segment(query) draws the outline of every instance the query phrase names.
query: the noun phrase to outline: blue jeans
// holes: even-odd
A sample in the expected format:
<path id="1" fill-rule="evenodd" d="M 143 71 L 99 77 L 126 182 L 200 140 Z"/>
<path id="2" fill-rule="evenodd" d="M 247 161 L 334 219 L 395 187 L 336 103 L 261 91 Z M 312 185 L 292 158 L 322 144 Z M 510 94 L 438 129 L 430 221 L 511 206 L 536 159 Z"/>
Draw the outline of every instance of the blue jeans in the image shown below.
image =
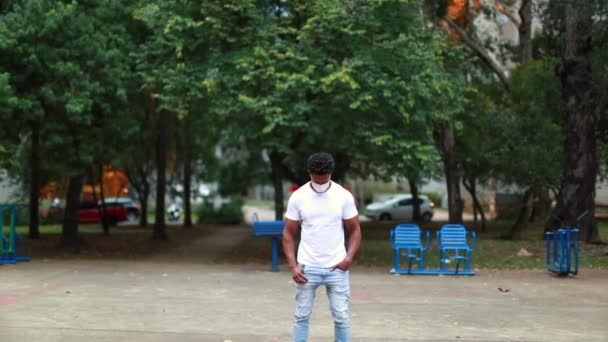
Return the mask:
<path id="1" fill-rule="evenodd" d="M 305 275 L 309 281 L 302 284 L 296 284 L 296 305 L 293 338 L 293 342 L 306 342 L 308 338 L 309 322 L 311 316 L 317 288 L 321 285 L 325 285 L 334 322 L 335 342 L 350 342 L 349 306 L 350 294 L 349 272 L 338 269 L 332 271 L 330 268 L 323 268 L 308 266 L 301 266 L 304 270 Z"/>

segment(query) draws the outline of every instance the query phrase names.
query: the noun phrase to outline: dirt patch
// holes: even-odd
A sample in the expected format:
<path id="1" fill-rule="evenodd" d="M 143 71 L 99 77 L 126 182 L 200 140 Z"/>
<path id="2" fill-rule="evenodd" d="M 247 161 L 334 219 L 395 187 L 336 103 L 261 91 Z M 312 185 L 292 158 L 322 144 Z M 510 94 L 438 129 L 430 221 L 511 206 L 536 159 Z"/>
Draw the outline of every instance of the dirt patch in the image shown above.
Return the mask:
<path id="1" fill-rule="evenodd" d="M 25 255 L 38 259 L 118 259 L 122 260 L 192 258 L 210 260 L 216 259 L 218 255 L 230 250 L 232 246 L 237 244 L 249 234 L 246 226 L 199 226 L 191 229 L 173 228 L 168 230 L 169 241 L 152 240 L 152 232 L 120 232 L 114 232 L 107 236 L 100 234 L 81 234 L 84 244 L 79 252 L 57 247 L 60 235 L 42 235 L 40 239 L 25 239 Z"/>

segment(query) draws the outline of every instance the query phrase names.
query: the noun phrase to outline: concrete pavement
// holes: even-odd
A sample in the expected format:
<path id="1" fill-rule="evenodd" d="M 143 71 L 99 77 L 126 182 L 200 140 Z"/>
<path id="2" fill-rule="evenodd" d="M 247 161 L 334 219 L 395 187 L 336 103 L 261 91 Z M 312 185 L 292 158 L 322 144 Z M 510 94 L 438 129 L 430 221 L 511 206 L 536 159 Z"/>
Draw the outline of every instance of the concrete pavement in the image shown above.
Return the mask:
<path id="1" fill-rule="evenodd" d="M 139 261 L 37 260 L 27 263 L 0 266 L 0 341 L 221 341 L 290 341 L 294 291 L 289 272 L 270 273 L 265 265 L 215 265 L 192 259 L 187 261 L 164 262 L 156 260 Z M 608 282 L 608 271 L 584 270 L 577 277 L 555 278 L 542 271 L 494 272 L 483 270 L 473 277 L 423 276 L 397 276 L 388 274 L 387 270 L 355 267 L 352 272 L 352 302 L 351 309 L 353 341 L 606 341 L 608 334 L 608 293 L 605 286 Z M 311 326 L 311 341 L 332 341 L 333 330 L 326 297 L 322 289 L 318 294 Z"/>

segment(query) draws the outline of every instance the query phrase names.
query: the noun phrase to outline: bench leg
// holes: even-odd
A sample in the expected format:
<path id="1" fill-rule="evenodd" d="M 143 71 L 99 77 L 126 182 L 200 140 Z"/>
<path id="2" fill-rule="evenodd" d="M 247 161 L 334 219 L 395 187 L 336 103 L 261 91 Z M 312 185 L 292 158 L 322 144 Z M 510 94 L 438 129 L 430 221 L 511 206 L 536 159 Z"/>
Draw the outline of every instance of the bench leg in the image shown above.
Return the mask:
<path id="1" fill-rule="evenodd" d="M 279 271 L 278 266 L 278 252 L 279 246 L 277 237 L 272 237 L 272 251 L 271 270 L 273 272 L 277 272 Z"/>
<path id="2" fill-rule="evenodd" d="M 400 252 L 398 248 L 394 249 L 394 269 L 395 271 L 399 271 L 399 264 Z"/>
<path id="3" fill-rule="evenodd" d="M 418 269 L 420 270 L 424 269 L 424 251 L 420 249 L 419 252 L 419 258 Z"/>

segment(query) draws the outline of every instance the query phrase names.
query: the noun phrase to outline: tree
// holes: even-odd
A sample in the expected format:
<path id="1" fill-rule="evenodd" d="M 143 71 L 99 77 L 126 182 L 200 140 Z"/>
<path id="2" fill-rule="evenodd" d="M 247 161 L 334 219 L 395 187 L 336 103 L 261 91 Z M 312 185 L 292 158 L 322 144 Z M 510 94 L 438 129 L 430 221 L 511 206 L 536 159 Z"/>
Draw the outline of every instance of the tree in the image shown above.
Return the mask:
<path id="1" fill-rule="evenodd" d="M 505 139 L 511 159 L 503 159 L 503 163 L 500 168 L 505 173 L 501 173 L 504 181 L 514 183 L 525 189 L 524 196 L 520 213 L 510 233 L 510 238 L 518 238 L 523 226 L 530 216 L 532 208 L 531 201 L 535 195 L 547 189 L 556 188 L 559 182 L 560 157 L 562 150 L 560 145 L 562 138 L 559 115 L 562 104 L 559 88 L 559 80 L 554 76 L 553 67 L 555 60 L 548 58 L 542 60 L 532 61 L 514 70 L 512 78 L 512 89 L 509 119 L 506 124 L 509 137 Z"/>
<path id="2" fill-rule="evenodd" d="M 404 159 L 390 159 L 397 153 L 410 153 L 401 144 L 416 146 L 409 127 L 420 127 L 427 138 L 432 130 L 428 122 L 445 117 L 457 96 L 458 88 L 443 67 L 443 46 L 439 35 L 427 32 L 418 12 L 418 4 L 404 1 L 384 2 L 314 2 L 282 2 L 280 7 L 272 6 L 263 19 L 258 47 L 250 53 L 244 52 L 238 56 L 233 81 L 225 86 L 238 101 L 224 107 L 235 128 L 233 136 L 247 136 L 248 145 L 267 152 L 275 191 L 275 211 L 278 219 L 283 214 L 282 181 L 288 179 L 300 184 L 306 181 L 305 158 L 313 152 L 323 150 L 333 154 L 337 164 L 335 180 L 347 173 L 356 176 L 385 175 Z"/>
<path id="3" fill-rule="evenodd" d="M 556 204 L 546 226 L 547 230 L 565 226 L 575 226 L 581 229 L 583 239 L 587 241 L 599 241 L 599 236 L 595 219 L 595 190 L 598 167 L 597 162 L 597 147 L 595 131 L 597 120 L 591 61 L 594 6 L 594 0 L 582 0 L 575 2 L 567 2 L 556 4 L 559 14 L 563 43 L 558 71 L 562 87 L 562 95 L 566 104 L 563 119 L 564 137 L 564 150 L 561 182 Z"/>
<path id="4" fill-rule="evenodd" d="M 142 46 L 138 57 L 141 61 L 140 70 L 144 85 L 149 91 L 152 99 L 158 102 L 159 124 L 157 158 L 157 186 L 155 232 L 154 237 L 165 238 L 164 212 L 166 152 L 166 122 L 174 117 L 187 123 L 190 130 L 196 127 L 201 131 L 193 132 L 183 131 L 184 161 L 184 177 L 186 193 L 190 192 L 190 177 L 193 154 L 192 149 L 196 143 L 195 137 L 199 135 L 211 135 L 212 127 L 201 124 L 215 121 L 207 117 L 214 112 L 201 109 L 213 102 L 210 95 L 214 90 L 215 79 L 223 77 L 217 66 L 222 64 L 225 57 L 237 50 L 242 43 L 256 27 L 249 22 L 255 17 L 255 4 L 249 1 L 237 0 L 224 3 L 210 2 L 199 3 L 154 1 L 143 3 L 135 12 L 135 17 L 145 23 L 150 33 L 149 37 Z M 186 197 L 186 206 L 188 211 L 190 196 Z"/>
<path id="5" fill-rule="evenodd" d="M 32 125 L 43 123 L 39 128 L 40 139 L 45 139 L 46 156 L 54 162 L 48 166 L 51 173 L 69 175 L 70 181 L 66 210 L 60 244 L 77 249 L 81 243 L 78 234 L 78 212 L 83 180 L 86 169 L 100 154 L 119 147 L 121 140 L 129 137 L 129 126 L 120 109 L 127 101 L 123 75 L 128 75 L 128 40 L 125 35 L 124 22 L 128 16 L 126 7 L 116 1 L 84 2 L 80 4 L 38 0 L 15 4 L 11 10 L 0 22 L 0 51 L 0 68 L 10 73 L 12 86 L 15 91 L 15 105 L 11 115 L 21 132 L 29 131 Z M 106 135 L 115 138 L 110 142 L 105 139 Z"/>

